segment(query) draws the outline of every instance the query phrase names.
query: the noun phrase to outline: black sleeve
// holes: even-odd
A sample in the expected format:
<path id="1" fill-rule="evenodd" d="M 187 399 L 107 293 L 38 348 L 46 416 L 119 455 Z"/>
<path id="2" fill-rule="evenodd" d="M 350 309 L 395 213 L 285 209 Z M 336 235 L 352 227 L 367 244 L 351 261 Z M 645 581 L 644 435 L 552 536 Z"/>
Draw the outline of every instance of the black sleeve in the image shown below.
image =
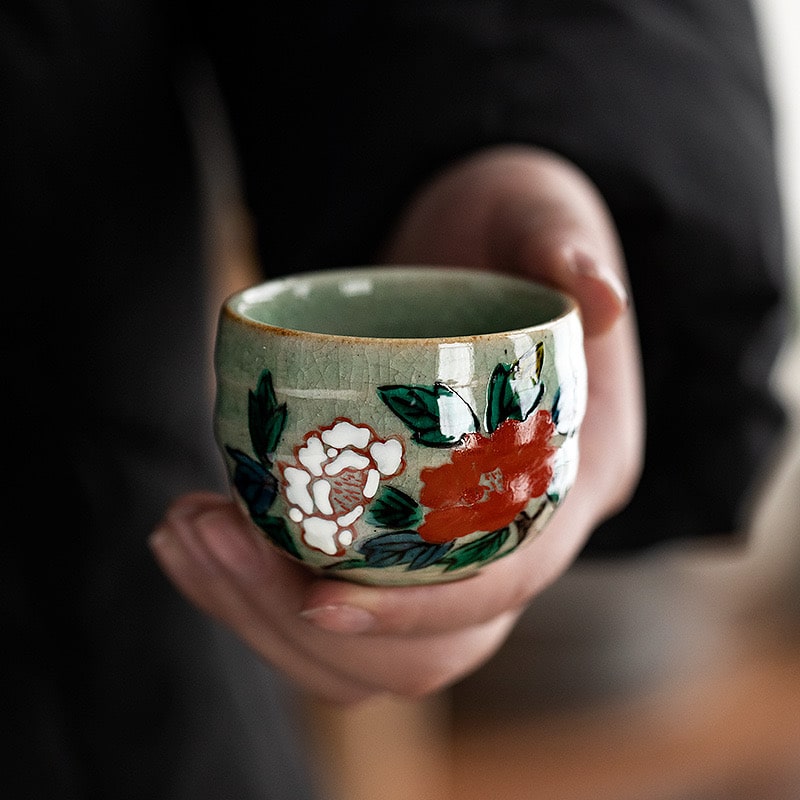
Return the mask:
<path id="1" fill-rule="evenodd" d="M 730 533 L 741 523 L 742 505 L 782 431 L 785 415 L 769 389 L 769 376 L 785 330 L 784 263 L 781 216 L 775 172 L 771 110 L 751 7 L 743 0 L 599 0 L 572 3 L 428 0 L 320 4 L 312 15 L 295 6 L 276 11 L 246 10 L 225 28 L 216 14 L 207 34 L 240 151 L 244 182 L 258 228 L 264 268 L 278 272 L 368 261 L 411 191 L 438 169 L 481 146 L 520 141 L 550 148 L 570 158 L 598 184 L 617 223 L 628 263 L 641 334 L 648 408 L 646 467 L 639 489 L 629 508 L 595 532 L 586 553 L 621 552 L 668 539 Z"/>

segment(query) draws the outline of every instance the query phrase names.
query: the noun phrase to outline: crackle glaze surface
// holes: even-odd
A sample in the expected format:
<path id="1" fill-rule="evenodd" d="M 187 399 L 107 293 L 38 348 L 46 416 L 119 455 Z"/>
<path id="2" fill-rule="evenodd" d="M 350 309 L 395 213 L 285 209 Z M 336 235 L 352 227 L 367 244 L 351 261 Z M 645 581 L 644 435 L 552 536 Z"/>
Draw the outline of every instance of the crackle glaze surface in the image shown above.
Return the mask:
<path id="1" fill-rule="evenodd" d="M 572 484 L 578 464 L 578 433 L 587 398 L 581 320 L 569 301 L 519 279 L 468 271 L 393 267 L 327 272 L 274 281 L 232 297 L 222 310 L 217 339 L 216 362 L 218 385 L 215 431 L 231 477 L 232 490 L 257 527 L 277 548 L 315 569 L 359 582 L 395 585 L 457 579 L 506 554 L 541 530 Z"/>

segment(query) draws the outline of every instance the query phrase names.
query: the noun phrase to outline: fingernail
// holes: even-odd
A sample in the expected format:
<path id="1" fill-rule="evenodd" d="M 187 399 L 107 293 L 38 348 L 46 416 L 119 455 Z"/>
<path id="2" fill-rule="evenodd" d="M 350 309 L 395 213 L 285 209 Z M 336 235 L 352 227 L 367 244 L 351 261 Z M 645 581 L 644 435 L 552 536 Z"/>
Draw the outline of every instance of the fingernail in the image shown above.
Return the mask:
<path id="1" fill-rule="evenodd" d="M 570 248 L 567 254 L 567 259 L 570 266 L 576 274 L 582 277 L 588 277 L 603 282 L 613 293 L 623 307 L 627 307 L 629 303 L 628 291 L 620 278 L 614 270 L 604 266 L 595 258 L 580 248 Z"/>
<path id="2" fill-rule="evenodd" d="M 331 604 L 307 609 L 300 611 L 301 618 L 324 630 L 336 633 L 351 634 L 367 633 L 377 627 L 377 618 L 370 612 L 365 609 L 356 606 Z"/>

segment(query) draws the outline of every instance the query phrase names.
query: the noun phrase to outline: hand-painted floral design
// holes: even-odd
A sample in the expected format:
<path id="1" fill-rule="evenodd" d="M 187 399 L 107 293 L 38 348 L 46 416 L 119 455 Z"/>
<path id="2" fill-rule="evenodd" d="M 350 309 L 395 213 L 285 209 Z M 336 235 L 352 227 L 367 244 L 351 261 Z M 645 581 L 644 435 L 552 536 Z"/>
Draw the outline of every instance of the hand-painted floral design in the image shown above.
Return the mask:
<path id="1" fill-rule="evenodd" d="M 427 542 L 442 543 L 479 531 L 495 531 L 510 525 L 532 499 L 545 494 L 553 476 L 552 459 L 556 449 L 551 443 L 555 428 L 550 411 L 540 410 L 523 421 L 508 419 L 502 422 L 490 436 L 479 433 L 468 433 L 459 448 L 454 449 L 450 462 L 438 467 L 421 470 L 422 487 L 419 500 L 427 510 L 417 532 Z"/>
<path id="2" fill-rule="evenodd" d="M 487 383 L 485 412 L 482 419 L 455 389 L 440 382 L 429 385 L 388 385 L 377 388 L 380 400 L 410 430 L 410 441 L 418 446 L 451 450 L 448 461 L 421 470 L 419 495 L 416 499 L 389 481 L 405 473 L 407 442 L 397 435 L 382 438 L 371 426 L 341 416 L 307 433 L 292 449 L 293 458 L 275 463 L 275 453 L 283 436 L 290 410 L 276 399 L 270 370 L 264 370 L 249 397 L 249 429 L 254 456 L 232 447 L 225 448 L 235 463 L 234 484 L 255 522 L 274 543 L 302 561 L 310 556 L 303 548 L 337 559 L 326 565 L 331 570 L 401 567 L 411 571 L 434 567 L 445 573 L 490 561 L 508 553 L 526 537 L 537 518 L 556 504 L 570 483 L 562 477 L 561 453 L 568 453 L 569 478 L 575 473 L 578 448 L 559 449 L 573 440 L 574 431 L 558 431 L 561 392 L 556 386 L 548 409 L 540 408 L 545 389 L 541 376 L 545 347 L 540 343 L 511 364 L 498 363 Z M 278 496 L 286 507 L 286 517 L 270 513 Z M 293 524 L 300 536 L 290 531 Z"/>
<path id="3" fill-rule="evenodd" d="M 269 513 L 278 493 L 278 480 L 272 471 L 276 450 L 284 431 L 288 414 L 286 404 L 279 404 L 274 391 L 271 372 L 263 369 L 255 389 L 248 392 L 248 428 L 254 456 L 226 444 L 225 449 L 234 462 L 233 485 L 244 502 L 253 521 L 274 544 L 299 560 L 302 556 L 283 518 Z"/>
<path id="4" fill-rule="evenodd" d="M 353 526 L 377 494 L 381 482 L 400 473 L 404 469 L 403 445 L 399 438 L 382 439 L 368 426 L 340 418 L 330 425 L 308 433 L 302 446 L 295 447 L 295 462 L 278 464 L 283 478 L 280 489 L 289 509 L 288 513 L 291 520 L 301 526 L 303 542 L 309 547 L 332 556 L 343 554 L 356 538 Z"/>

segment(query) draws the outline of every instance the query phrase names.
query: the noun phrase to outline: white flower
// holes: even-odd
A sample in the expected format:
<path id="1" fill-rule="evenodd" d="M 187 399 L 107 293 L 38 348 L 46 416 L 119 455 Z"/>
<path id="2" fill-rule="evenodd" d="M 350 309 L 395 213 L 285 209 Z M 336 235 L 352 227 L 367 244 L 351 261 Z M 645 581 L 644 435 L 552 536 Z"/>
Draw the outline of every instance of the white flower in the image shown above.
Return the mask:
<path id="1" fill-rule="evenodd" d="M 380 439 L 369 426 L 356 424 L 344 418 L 338 418 L 330 426 L 306 433 L 303 446 L 295 448 L 295 464 L 280 464 L 283 480 L 281 489 L 288 507 L 289 518 L 301 526 L 303 541 L 310 547 L 332 556 L 342 553 L 355 539 L 354 524 L 363 514 L 367 506 L 377 493 L 381 481 L 400 473 L 404 467 L 404 454 L 402 442 L 398 438 Z"/>

